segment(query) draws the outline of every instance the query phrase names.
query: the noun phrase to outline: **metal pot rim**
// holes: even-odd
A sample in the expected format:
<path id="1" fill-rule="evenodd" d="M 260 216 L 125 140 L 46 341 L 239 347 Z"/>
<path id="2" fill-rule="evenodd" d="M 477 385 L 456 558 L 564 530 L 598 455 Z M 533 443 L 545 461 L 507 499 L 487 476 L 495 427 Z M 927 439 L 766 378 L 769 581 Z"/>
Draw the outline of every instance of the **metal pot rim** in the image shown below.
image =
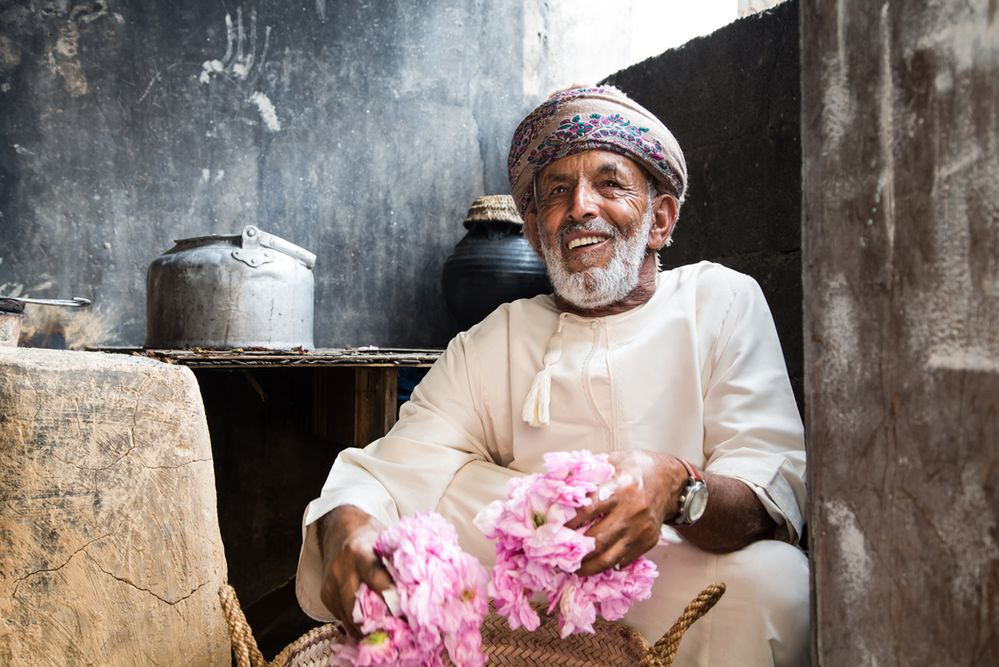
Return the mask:
<path id="1" fill-rule="evenodd" d="M 174 244 L 191 244 L 195 242 L 220 241 L 227 241 L 232 243 L 236 243 L 242 238 L 241 235 L 221 234 L 215 234 L 211 235 L 205 235 L 180 239 L 174 239 Z"/>

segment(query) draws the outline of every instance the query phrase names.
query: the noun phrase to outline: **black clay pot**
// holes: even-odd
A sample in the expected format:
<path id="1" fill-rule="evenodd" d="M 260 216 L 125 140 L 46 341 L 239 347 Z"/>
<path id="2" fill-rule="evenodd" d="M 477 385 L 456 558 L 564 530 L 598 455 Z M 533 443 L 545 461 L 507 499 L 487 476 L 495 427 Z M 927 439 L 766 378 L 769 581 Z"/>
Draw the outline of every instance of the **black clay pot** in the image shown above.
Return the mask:
<path id="1" fill-rule="evenodd" d="M 500 304 L 551 292 L 551 286 L 543 263 L 521 233 L 522 223 L 511 196 L 505 195 L 491 195 L 477 198 L 470 209 L 464 224 L 469 231 L 445 262 L 443 270 L 443 287 L 448 308 L 462 328 L 466 329 L 480 321 Z"/>

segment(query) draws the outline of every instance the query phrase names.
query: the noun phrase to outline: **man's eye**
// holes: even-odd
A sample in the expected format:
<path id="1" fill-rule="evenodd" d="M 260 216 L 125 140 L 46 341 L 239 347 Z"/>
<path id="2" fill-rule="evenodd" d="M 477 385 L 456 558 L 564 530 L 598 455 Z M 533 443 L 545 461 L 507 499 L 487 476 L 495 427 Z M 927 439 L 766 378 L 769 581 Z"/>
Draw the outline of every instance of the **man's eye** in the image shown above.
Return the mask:
<path id="1" fill-rule="evenodd" d="M 608 181 L 604 181 L 604 187 L 613 188 L 620 188 L 621 186 L 619 182 L 612 180 L 606 180 Z"/>
<path id="2" fill-rule="evenodd" d="M 549 191 L 549 195 L 556 195 L 565 194 L 566 190 L 565 186 L 555 186 Z"/>

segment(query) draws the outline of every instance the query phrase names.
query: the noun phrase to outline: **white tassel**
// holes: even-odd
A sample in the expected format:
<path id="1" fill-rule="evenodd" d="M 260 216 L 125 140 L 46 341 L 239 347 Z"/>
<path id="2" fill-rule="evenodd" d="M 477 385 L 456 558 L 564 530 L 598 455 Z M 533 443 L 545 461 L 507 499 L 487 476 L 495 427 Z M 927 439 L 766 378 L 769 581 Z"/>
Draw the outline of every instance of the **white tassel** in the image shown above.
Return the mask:
<path id="1" fill-rule="evenodd" d="M 550 422 L 550 410 L 551 378 L 550 367 L 559 361 L 561 354 L 561 333 L 564 314 L 560 315 L 557 329 L 550 339 L 543 360 L 543 367 L 536 375 L 524 403 L 522 410 L 522 420 L 534 427 L 548 426 Z"/>
<path id="2" fill-rule="evenodd" d="M 551 375 L 546 366 L 536 374 L 530 390 L 525 401 L 522 412 L 522 419 L 533 427 L 547 426 L 550 422 L 550 397 Z"/>

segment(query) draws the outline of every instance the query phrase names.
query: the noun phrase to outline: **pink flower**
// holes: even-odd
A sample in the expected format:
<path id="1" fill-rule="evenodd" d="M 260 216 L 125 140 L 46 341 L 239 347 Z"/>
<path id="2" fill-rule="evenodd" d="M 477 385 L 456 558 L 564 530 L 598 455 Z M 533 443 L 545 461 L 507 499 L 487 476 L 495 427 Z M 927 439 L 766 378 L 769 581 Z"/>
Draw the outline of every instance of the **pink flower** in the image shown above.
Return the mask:
<path id="1" fill-rule="evenodd" d="M 596 618 L 596 606 L 590 590 L 579 584 L 582 578 L 574 577 L 565 583 L 554 602 L 558 603 L 560 635 L 563 639 L 575 631 L 594 632 L 592 625 Z"/>
<path id="2" fill-rule="evenodd" d="M 564 525 L 575 516 L 579 508 L 590 504 L 592 495 L 603 492 L 601 487 L 615 475 L 606 455 L 577 451 L 545 454 L 546 472 L 509 480 L 507 500 L 492 503 L 475 516 L 475 524 L 490 539 L 496 541 L 496 561 L 488 586 L 498 613 L 506 617 L 511 628 L 537 629 L 540 619 L 528 602 L 535 593 L 545 594 L 549 603 L 548 612 L 557 612 L 562 637 L 577 631 L 593 632 L 593 624 L 598 614 L 610 620 L 622 619 L 634 602 L 650 597 L 653 582 L 658 573 L 655 564 L 644 557 L 619 570 L 609 570 L 586 578 L 575 575 L 583 558 L 595 548 L 595 541 L 584 534 L 588 526 L 573 531 Z"/>
<path id="3" fill-rule="evenodd" d="M 534 586 L 525 586 L 521 576 L 527 559 L 522 554 L 510 554 L 498 555 L 489 586 L 489 591 L 499 614 L 507 618 L 512 629 L 523 627 L 534 631 L 540 624 L 540 618 L 530 605 L 530 600 L 525 593 Z"/>
<path id="4" fill-rule="evenodd" d="M 593 538 L 559 524 L 544 524 L 537 529 L 532 536 L 523 542 L 523 551 L 528 560 L 546 568 L 557 568 L 565 572 L 573 572 L 578 569 L 583 558 L 595 548 L 595 542 Z"/>
<path id="5" fill-rule="evenodd" d="M 440 515 L 428 513 L 403 518 L 397 525 L 383 532 L 376 541 L 375 550 L 394 579 L 399 602 L 398 616 L 391 613 L 381 596 L 362 584 L 358 592 L 352 616 L 365 635 L 359 642 L 350 641 L 341 646 L 332 665 L 342 665 L 435 667 L 444 664 L 444 652 L 457 667 L 482 667 L 485 659 L 481 650 L 481 623 L 488 611 L 486 592 L 487 574 L 477 560 L 460 549 L 455 529 Z"/>

